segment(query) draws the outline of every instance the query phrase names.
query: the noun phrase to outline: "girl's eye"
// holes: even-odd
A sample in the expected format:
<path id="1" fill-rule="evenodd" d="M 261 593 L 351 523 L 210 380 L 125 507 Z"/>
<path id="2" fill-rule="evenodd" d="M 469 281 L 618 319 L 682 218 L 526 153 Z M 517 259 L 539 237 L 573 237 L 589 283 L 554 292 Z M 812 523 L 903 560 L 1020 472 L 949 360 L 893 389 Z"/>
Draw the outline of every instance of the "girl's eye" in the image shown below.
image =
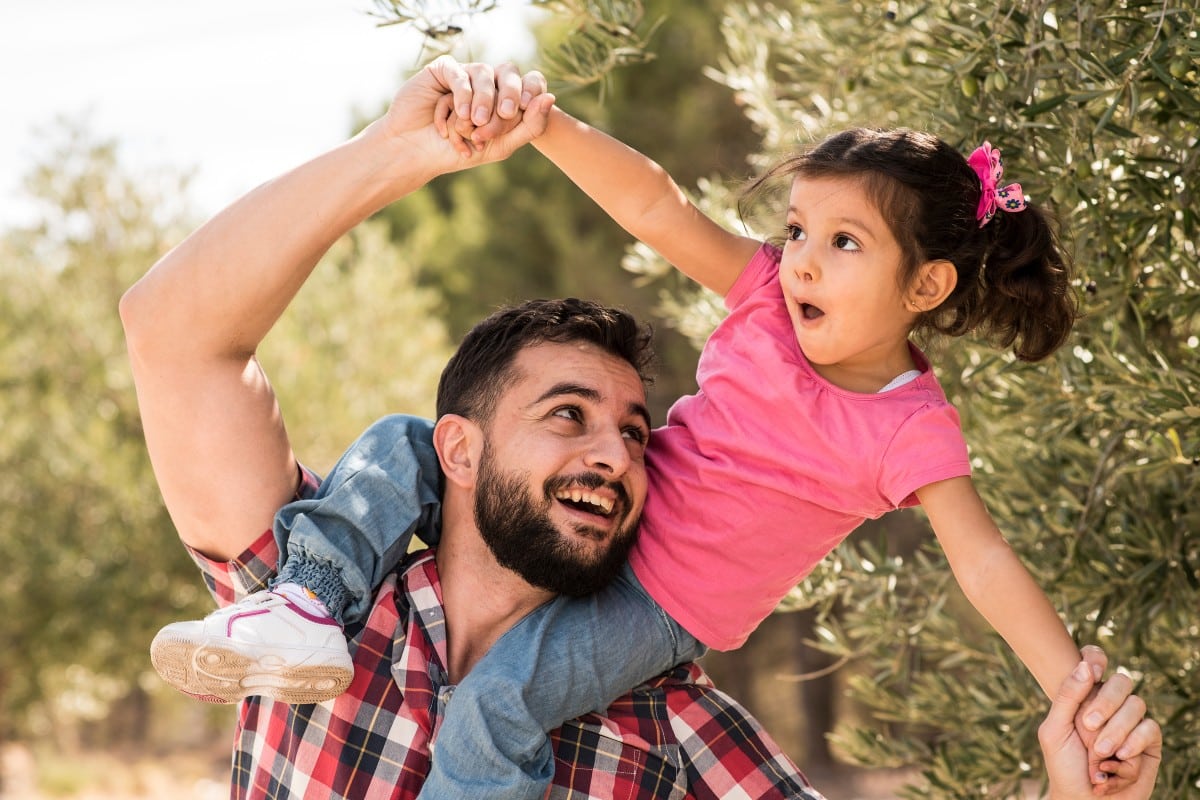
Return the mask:
<path id="1" fill-rule="evenodd" d="M 847 235 L 843 234 L 837 234 L 834 239 L 835 248 L 852 251 L 856 251 L 861 249 L 860 245 L 853 239 Z"/>
<path id="2" fill-rule="evenodd" d="M 803 241 L 806 237 L 802 228 L 797 225 L 790 224 L 785 226 L 786 238 L 791 241 Z"/>

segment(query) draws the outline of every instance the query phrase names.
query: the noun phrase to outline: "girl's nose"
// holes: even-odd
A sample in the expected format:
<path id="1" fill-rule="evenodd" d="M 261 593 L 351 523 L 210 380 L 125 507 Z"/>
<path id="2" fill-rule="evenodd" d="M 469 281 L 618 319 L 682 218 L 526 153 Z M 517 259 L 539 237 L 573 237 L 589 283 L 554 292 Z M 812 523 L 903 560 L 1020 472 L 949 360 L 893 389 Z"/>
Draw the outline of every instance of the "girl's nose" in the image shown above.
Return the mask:
<path id="1" fill-rule="evenodd" d="M 810 282 L 818 280 L 820 276 L 820 269 L 809 248 L 797 248 L 795 252 L 789 253 L 791 259 L 788 266 L 796 277 L 803 282 Z"/>

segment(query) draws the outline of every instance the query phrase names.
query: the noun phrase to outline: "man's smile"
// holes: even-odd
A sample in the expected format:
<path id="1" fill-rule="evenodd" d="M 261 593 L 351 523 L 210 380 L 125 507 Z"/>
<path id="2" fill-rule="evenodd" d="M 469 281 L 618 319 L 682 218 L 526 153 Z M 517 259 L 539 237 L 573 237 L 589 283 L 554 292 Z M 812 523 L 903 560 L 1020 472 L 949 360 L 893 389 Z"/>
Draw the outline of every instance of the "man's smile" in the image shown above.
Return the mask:
<path id="1" fill-rule="evenodd" d="M 561 502 L 577 510 L 607 518 L 613 514 L 615 503 L 614 499 L 593 490 L 580 487 L 558 489 L 553 496 Z"/>

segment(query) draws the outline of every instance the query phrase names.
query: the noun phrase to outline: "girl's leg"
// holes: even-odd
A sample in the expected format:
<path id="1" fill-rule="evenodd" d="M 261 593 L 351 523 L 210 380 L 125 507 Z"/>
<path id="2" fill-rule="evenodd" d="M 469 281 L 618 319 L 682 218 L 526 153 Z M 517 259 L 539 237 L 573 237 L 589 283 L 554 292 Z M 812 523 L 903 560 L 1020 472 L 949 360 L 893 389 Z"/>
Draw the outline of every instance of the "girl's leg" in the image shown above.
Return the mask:
<path id="1" fill-rule="evenodd" d="M 273 585 L 296 583 L 313 591 L 335 619 L 344 624 L 360 621 L 368 611 L 372 592 L 384 575 L 401 561 L 416 534 L 426 544 L 437 543 L 440 521 L 440 469 L 432 443 L 432 422 L 407 415 L 389 415 L 372 424 L 343 455 L 312 498 L 295 501 L 283 507 L 275 517 L 274 532 L 280 549 L 281 567 Z"/>
<path id="2" fill-rule="evenodd" d="M 265 695 L 287 703 L 313 703 L 333 698 L 345 690 L 353 678 L 353 666 L 341 625 L 361 620 L 368 610 L 373 589 L 404 555 L 415 533 L 429 544 L 436 540 L 440 521 L 440 472 L 431 441 L 432 424 L 416 417 L 389 416 L 373 424 L 343 456 L 313 498 L 290 503 L 277 514 L 274 530 L 280 547 L 281 570 L 270 591 L 257 592 L 200 620 L 173 623 L 160 630 L 151 645 L 152 663 L 166 681 L 187 694 L 211 702 L 233 702 L 250 695 Z M 325 613 L 311 595 L 322 601 Z"/>
<path id="3" fill-rule="evenodd" d="M 452 692 L 436 742 L 431 772 L 420 795 L 423 800 L 448 800 L 452 798 L 543 798 L 553 774 L 553 758 L 546 733 L 570 719 L 595 710 L 601 710 L 630 689 L 677 664 L 699 657 L 706 649 L 665 614 L 645 592 L 627 565 L 619 578 L 603 590 L 587 598 L 559 598 L 536 609 L 503 636 Z"/>

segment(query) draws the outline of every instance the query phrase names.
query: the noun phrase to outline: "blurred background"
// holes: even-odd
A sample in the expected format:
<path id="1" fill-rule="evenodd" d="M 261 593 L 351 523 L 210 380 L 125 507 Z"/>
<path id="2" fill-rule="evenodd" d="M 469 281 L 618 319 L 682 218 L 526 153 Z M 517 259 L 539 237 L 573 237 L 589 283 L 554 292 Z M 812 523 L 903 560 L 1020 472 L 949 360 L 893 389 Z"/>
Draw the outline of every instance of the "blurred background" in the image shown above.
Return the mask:
<path id="1" fill-rule="evenodd" d="M 963 2 L 635 0 L 214 0 L 205 4 L 12 0 L 0 10 L 0 565 L 0 797 L 225 797 L 234 711 L 194 704 L 164 688 L 148 664 L 147 643 L 163 623 L 205 614 L 210 602 L 164 511 L 146 456 L 116 308 L 121 293 L 187 232 L 244 191 L 344 139 L 383 110 L 393 88 L 437 52 L 543 68 L 564 107 L 660 161 L 708 212 L 754 235 L 776 235 L 774 208 L 737 210 L 738 187 L 776 156 L 849 124 L 928 128 L 968 152 L 985 138 L 1004 151 L 1010 177 L 1061 219 L 1086 315 L 1059 355 L 1030 367 L 967 339 L 933 346 L 940 379 L 962 413 L 977 478 L 989 507 L 1081 643 L 1099 643 L 1134 676 L 1167 738 L 1161 797 L 1200 796 L 1200 323 L 1194 187 L 1200 170 L 1197 3 L 1131 0 Z M 459 335 L 499 303 L 539 296 L 579 295 L 623 305 L 655 324 L 661 358 L 652 403 L 656 420 L 693 384 L 697 348 L 722 314 L 719 301 L 689 285 L 615 226 L 535 152 L 527 149 L 504 163 L 444 178 L 381 213 L 338 243 L 261 350 L 301 458 L 323 471 L 368 423 L 387 412 L 431 413 L 436 377 Z M 1047 704 L 1029 674 L 962 599 L 919 512 L 899 512 L 865 525 L 811 575 L 740 651 L 705 657 L 714 680 L 745 704 L 829 796 L 1005 797 L 1041 791 L 1035 731 Z"/>

